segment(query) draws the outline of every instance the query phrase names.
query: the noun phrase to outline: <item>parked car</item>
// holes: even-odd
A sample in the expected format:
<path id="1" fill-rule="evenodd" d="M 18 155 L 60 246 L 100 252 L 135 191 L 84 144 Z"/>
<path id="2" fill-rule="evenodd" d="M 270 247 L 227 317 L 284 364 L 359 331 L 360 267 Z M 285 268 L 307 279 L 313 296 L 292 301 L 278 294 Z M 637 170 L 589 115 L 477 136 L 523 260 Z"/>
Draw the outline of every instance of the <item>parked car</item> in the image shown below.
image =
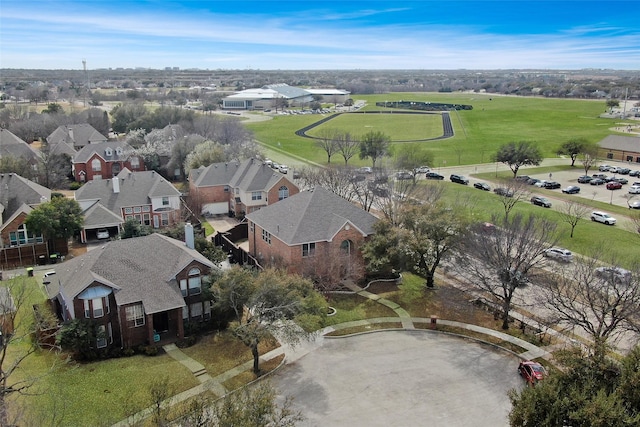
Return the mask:
<path id="1" fill-rule="evenodd" d="M 557 182 L 553 181 L 548 181 L 546 182 L 545 182 L 543 187 L 546 189 L 556 189 L 561 188 L 561 184 Z"/>
<path id="2" fill-rule="evenodd" d="M 621 174 L 626 175 L 630 173 L 632 171 L 629 168 L 623 167 L 622 168 L 618 168 L 618 173 Z"/>
<path id="3" fill-rule="evenodd" d="M 108 230 L 103 228 L 104 229 L 98 229 L 96 233 L 97 240 L 98 239 L 109 239 L 110 235 Z"/>
<path id="4" fill-rule="evenodd" d="M 634 185 L 630 187 L 628 191 L 629 194 L 640 194 L 640 186 L 636 185 Z"/>
<path id="5" fill-rule="evenodd" d="M 426 173 L 430 171 L 430 168 L 427 166 L 420 166 L 414 170 L 414 173 Z"/>
<path id="6" fill-rule="evenodd" d="M 557 247 L 553 247 L 544 251 L 544 256 L 550 258 L 566 262 L 570 262 L 573 260 L 573 256 L 572 252 L 566 249 Z"/>
<path id="7" fill-rule="evenodd" d="M 608 281 L 611 281 L 615 283 L 625 283 L 630 282 L 633 274 L 629 271 L 620 267 L 614 267 L 606 266 L 604 267 L 599 267 L 595 269 L 595 275 Z"/>
<path id="8" fill-rule="evenodd" d="M 279 165 L 278 171 L 281 173 L 286 174 L 288 173 L 288 166 L 283 164 Z"/>
<path id="9" fill-rule="evenodd" d="M 370 167 L 362 167 L 358 169 L 358 172 L 361 173 L 365 174 L 369 174 L 373 173 L 373 169 Z"/>
<path id="10" fill-rule="evenodd" d="M 579 183 L 590 183 L 594 178 L 588 175 L 583 175 L 579 177 L 577 181 Z"/>
<path id="11" fill-rule="evenodd" d="M 595 178 L 598 178 L 603 179 L 603 180 L 607 178 L 607 175 L 603 173 L 596 173 L 592 175 L 594 179 Z"/>
<path id="12" fill-rule="evenodd" d="M 592 179 L 589 184 L 593 186 L 596 186 L 605 184 L 605 182 L 603 179 L 599 178 L 594 178 L 596 179 Z"/>
<path id="13" fill-rule="evenodd" d="M 486 191 L 490 191 L 491 190 L 490 186 L 486 183 L 481 182 L 478 182 L 474 183 L 474 188 L 479 189 Z"/>
<path id="14" fill-rule="evenodd" d="M 468 178 L 462 175 L 452 174 L 450 177 L 451 182 L 467 185 L 469 182 Z"/>
<path id="15" fill-rule="evenodd" d="M 604 164 L 599 166 L 599 171 L 604 172 L 611 171 L 609 170 L 613 167 L 612 166 Z"/>
<path id="16" fill-rule="evenodd" d="M 544 187 L 547 181 L 545 180 L 537 180 L 539 181 L 533 184 L 535 187 L 542 188 Z"/>
<path id="17" fill-rule="evenodd" d="M 608 225 L 615 225 L 615 224 L 617 220 L 613 217 L 606 213 L 599 211 L 593 211 L 590 216 L 591 220 L 593 221 L 602 223 Z"/>
<path id="18" fill-rule="evenodd" d="M 563 193 L 568 194 L 578 194 L 580 191 L 580 187 L 576 186 L 568 186 L 562 190 Z"/>
<path id="19" fill-rule="evenodd" d="M 494 189 L 494 193 L 500 196 L 508 197 L 512 197 L 514 196 L 514 192 L 507 188 L 499 187 Z"/>
<path id="20" fill-rule="evenodd" d="M 530 179 L 532 179 L 529 176 L 525 175 L 520 175 L 515 178 L 517 182 L 518 181 L 521 181 L 526 182 Z"/>
<path id="21" fill-rule="evenodd" d="M 426 179 L 444 180 L 444 176 L 439 174 L 435 172 L 427 172 L 425 175 Z"/>
<path id="22" fill-rule="evenodd" d="M 407 171 L 398 171 L 397 173 L 396 171 L 395 178 L 398 180 L 410 180 L 414 178 L 414 176 L 411 172 Z"/>
<path id="23" fill-rule="evenodd" d="M 628 205 L 630 209 L 640 209 L 640 201 L 635 201 L 628 204 Z"/>
<path id="24" fill-rule="evenodd" d="M 538 206 L 542 206 L 548 208 L 552 207 L 552 203 L 547 199 L 543 197 L 539 196 L 533 196 L 531 199 L 531 203 Z"/>
<path id="25" fill-rule="evenodd" d="M 278 170 L 280 165 L 278 163 L 272 162 L 270 165 L 271 168 L 277 170 Z"/>
<path id="26" fill-rule="evenodd" d="M 640 177 L 640 170 L 633 170 L 629 172 L 629 176 L 634 177 Z"/>
<path id="27" fill-rule="evenodd" d="M 538 382 L 542 380 L 547 376 L 547 372 L 545 369 L 540 363 L 528 360 L 520 361 L 518 368 L 518 372 L 524 379 L 529 385 L 534 386 Z"/>
<path id="28" fill-rule="evenodd" d="M 539 182 L 540 182 L 540 179 L 534 178 L 530 178 L 525 182 L 529 185 L 534 185 Z"/>
<path id="29" fill-rule="evenodd" d="M 624 185 L 625 183 L 626 185 L 629 181 L 625 178 L 621 177 L 613 177 L 609 179 L 608 182 L 617 182 Z"/>
<path id="30" fill-rule="evenodd" d="M 619 173 L 619 168 L 614 166 L 613 166 L 609 168 L 607 172 L 613 173 L 614 174 Z"/>
<path id="31" fill-rule="evenodd" d="M 613 190 L 620 189 L 622 188 L 622 184 L 619 182 L 615 181 L 611 181 L 606 184 L 606 189 L 609 190 Z"/>

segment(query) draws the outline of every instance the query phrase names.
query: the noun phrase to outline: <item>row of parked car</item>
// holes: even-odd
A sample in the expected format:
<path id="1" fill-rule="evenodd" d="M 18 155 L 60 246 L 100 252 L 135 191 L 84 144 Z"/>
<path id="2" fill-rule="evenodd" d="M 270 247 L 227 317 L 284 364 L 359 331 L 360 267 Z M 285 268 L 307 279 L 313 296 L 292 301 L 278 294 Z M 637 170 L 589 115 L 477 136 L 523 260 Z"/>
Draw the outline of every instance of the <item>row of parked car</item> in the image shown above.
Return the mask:
<path id="1" fill-rule="evenodd" d="M 628 175 L 632 177 L 640 177 L 640 170 L 632 170 L 628 168 L 624 167 L 618 167 L 605 164 L 599 166 L 599 172 L 607 172 L 615 174 Z"/>

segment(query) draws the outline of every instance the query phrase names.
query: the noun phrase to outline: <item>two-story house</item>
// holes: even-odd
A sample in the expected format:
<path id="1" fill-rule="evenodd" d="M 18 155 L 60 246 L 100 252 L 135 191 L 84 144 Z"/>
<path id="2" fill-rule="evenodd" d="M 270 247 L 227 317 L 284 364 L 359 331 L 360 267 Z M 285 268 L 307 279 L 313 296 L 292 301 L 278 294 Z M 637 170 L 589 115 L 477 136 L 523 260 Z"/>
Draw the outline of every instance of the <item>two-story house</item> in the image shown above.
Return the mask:
<path id="1" fill-rule="evenodd" d="M 46 286 L 48 295 L 61 319 L 65 321 L 78 318 L 94 320 L 104 335 L 96 341 L 96 348 L 118 347 L 129 348 L 140 345 L 161 345 L 174 342 L 184 337 L 185 323 L 206 320 L 211 316 L 211 302 L 204 297 L 205 278 L 214 267 L 213 263 L 193 249 L 193 228 L 187 223 L 185 243 L 156 233 L 142 237 L 112 241 L 56 266 L 56 273 Z"/>
<path id="2" fill-rule="evenodd" d="M 360 247 L 374 231 L 373 226 L 377 219 L 374 215 L 358 207 L 332 192 L 321 187 L 317 187 L 311 190 L 303 191 L 287 199 L 254 212 L 247 215 L 249 252 L 261 265 L 284 267 L 290 272 L 325 280 L 337 280 L 345 278 L 360 278 L 364 273 L 362 257 Z"/>
<path id="3" fill-rule="evenodd" d="M 117 175 L 125 168 L 135 172 L 145 170 L 144 161 L 142 157 L 135 154 L 132 147 L 125 142 L 115 141 L 88 144 L 81 149 L 73 156 L 72 167 L 74 179 L 79 182 L 83 182 L 100 179 L 109 179 Z"/>
<path id="4" fill-rule="evenodd" d="M 8 130 L 2 128 L 0 131 L 0 159 L 11 157 L 17 159 L 25 160 L 34 170 L 36 170 L 40 159 L 39 153 L 24 141 Z"/>
<path id="5" fill-rule="evenodd" d="M 257 159 L 248 159 L 241 162 L 233 162 L 217 163 L 190 171 L 189 182 L 189 199 L 192 210 L 207 215 L 229 214 L 240 217 L 287 198 L 299 192 L 299 188 L 284 175 L 276 171 L 263 162 Z"/>
<path id="6" fill-rule="evenodd" d="M 49 255 L 47 245 L 42 234 L 29 230 L 24 222 L 28 214 L 38 205 L 51 199 L 51 190 L 13 173 L 0 173 L 0 266 L 7 268 L 25 265 L 35 265 L 41 255 L 47 259 Z"/>
<path id="7" fill-rule="evenodd" d="M 182 203 L 180 198 L 181 194 L 172 184 L 155 171 L 133 172 L 125 168 L 117 176 L 110 179 L 89 181 L 77 190 L 74 196 L 83 210 L 85 221 L 81 234 L 82 243 L 95 238 L 97 230 L 106 228 L 112 236 L 117 234 L 121 225 L 128 219 L 133 219 L 144 225 L 159 228 L 175 225 L 181 221 L 181 213 Z"/>

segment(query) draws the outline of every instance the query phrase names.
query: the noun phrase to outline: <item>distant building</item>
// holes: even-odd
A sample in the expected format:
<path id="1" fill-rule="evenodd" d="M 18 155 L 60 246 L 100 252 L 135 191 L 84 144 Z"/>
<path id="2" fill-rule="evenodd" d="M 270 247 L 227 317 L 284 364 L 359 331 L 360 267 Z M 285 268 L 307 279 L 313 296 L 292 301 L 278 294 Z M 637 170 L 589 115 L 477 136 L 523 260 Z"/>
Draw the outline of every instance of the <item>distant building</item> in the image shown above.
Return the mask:
<path id="1" fill-rule="evenodd" d="M 598 153 L 598 158 L 605 159 L 623 161 L 627 162 L 640 163 L 640 137 L 633 136 L 609 135 L 598 143 L 599 148 Z"/>
<path id="2" fill-rule="evenodd" d="M 349 98 L 350 92 L 337 89 L 304 89 L 290 86 L 284 83 L 276 84 L 267 85 L 260 88 L 255 88 L 244 90 L 229 96 L 223 99 L 223 109 L 248 110 L 259 110 L 275 108 L 286 104 L 293 107 L 301 107 L 314 101 L 314 96 L 322 96 L 324 102 L 339 103 L 343 103 Z"/>

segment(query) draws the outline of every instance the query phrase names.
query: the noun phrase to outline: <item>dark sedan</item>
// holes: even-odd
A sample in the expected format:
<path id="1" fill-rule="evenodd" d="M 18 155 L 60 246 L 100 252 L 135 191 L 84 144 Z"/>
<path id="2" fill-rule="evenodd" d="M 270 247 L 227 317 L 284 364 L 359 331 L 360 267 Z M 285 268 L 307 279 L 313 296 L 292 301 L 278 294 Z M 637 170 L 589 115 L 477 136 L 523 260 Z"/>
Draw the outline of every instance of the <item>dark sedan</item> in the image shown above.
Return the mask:
<path id="1" fill-rule="evenodd" d="M 579 183 L 590 183 L 594 178 L 588 175 L 582 175 L 584 176 L 580 176 L 577 181 Z"/>
<path id="2" fill-rule="evenodd" d="M 486 191 L 490 191 L 491 189 L 489 185 L 485 183 L 481 182 L 477 182 L 475 183 L 474 184 L 474 188 Z"/>
<path id="3" fill-rule="evenodd" d="M 556 189 L 561 188 L 561 184 L 557 182 L 553 181 L 548 181 L 550 182 L 545 182 L 543 188 L 548 189 Z"/>
<path id="4" fill-rule="evenodd" d="M 429 172 L 425 174 L 425 178 L 428 179 L 443 180 L 444 178 L 444 176 L 439 174 L 435 172 Z"/>
<path id="5" fill-rule="evenodd" d="M 580 187 L 576 186 L 568 186 L 562 190 L 563 193 L 568 194 L 578 194 L 580 191 Z"/>
<path id="6" fill-rule="evenodd" d="M 547 199 L 543 197 L 537 196 L 533 196 L 531 199 L 531 203 L 535 205 L 544 207 L 549 208 L 552 206 L 552 203 Z"/>
<path id="7" fill-rule="evenodd" d="M 595 178 L 597 179 L 593 179 L 590 181 L 590 185 L 594 185 L 594 186 L 606 184 L 604 180 L 600 178 Z"/>

